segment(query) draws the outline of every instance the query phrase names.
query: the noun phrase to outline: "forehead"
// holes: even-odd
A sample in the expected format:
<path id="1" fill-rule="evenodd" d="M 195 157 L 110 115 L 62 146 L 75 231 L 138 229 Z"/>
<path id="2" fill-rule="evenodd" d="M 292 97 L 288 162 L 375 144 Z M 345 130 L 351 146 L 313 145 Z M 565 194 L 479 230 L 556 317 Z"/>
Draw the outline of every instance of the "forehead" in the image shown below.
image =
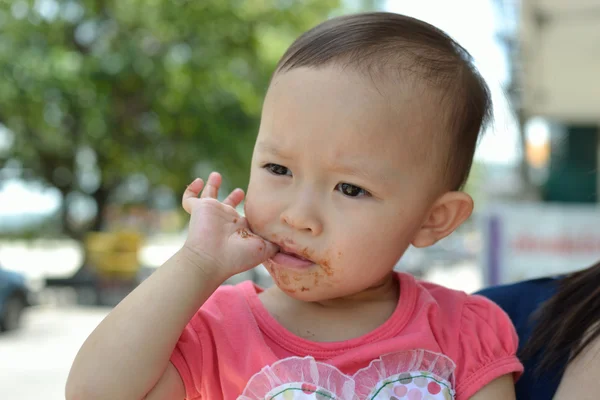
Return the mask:
<path id="1" fill-rule="evenodd" d="M 427 102 L 423 101 L 423 91 L 413 85 L 396 82 L 392 84 L 380 78 L 376 80 L 361 73 L 339 67 L 332 66 L 319 68 L 299 68 L 275 75 L 265 99 L 258 142 L 276 141 L 279 147 L 299 148 L 303 151 L 319 151 L 331 156 L 360 154 L 364 157 L 419 161 L 423 159 L 421 152 L 428 148 L 433 127 L 431 114 L 427 109 Z"/>

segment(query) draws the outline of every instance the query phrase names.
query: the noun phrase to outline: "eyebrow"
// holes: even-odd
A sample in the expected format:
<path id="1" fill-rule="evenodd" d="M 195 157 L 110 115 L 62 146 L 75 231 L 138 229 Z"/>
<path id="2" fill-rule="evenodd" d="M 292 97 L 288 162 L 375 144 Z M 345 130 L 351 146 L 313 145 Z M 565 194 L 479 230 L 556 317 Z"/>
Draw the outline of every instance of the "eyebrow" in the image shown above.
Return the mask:
<path id="1" fill-rule="evenodd" d="M 291 157 L 285 153 L 282 149 L 271 143 L 267 142 L 260 142 L 257 144 L 257 148 L 261 151 L 262 151 L 266 152 L 283 159 L 290 159 Z"/>
<path id="2" fill-rule="evenodd" d="M 336 173 L 344 175 L 355 176 L 363 179 L 368 182 L 372 182 L 381 181 L 382 177 L 378 174 L 375 174 L 371 171 L 364 169 L 348 164 L 335 164 L 330 170 Z"/>
<path id="3" fill-rule="evenodd" d="M 373 173 L 375 171 L 369 171 L 351 164 L 341 163 L 337 163 L 332 165 L 329 169 L 332 172 L 344 175 L 355 176 L 363 179 L 369 182 L 377 181 L 382 179 L 382 175 Z M 271 143 L 265 142 L 258 142 L 257 147 L 260 151 L 264 151 L 282 159 L 291 159 L 292 157 L 279 147 Z"/>

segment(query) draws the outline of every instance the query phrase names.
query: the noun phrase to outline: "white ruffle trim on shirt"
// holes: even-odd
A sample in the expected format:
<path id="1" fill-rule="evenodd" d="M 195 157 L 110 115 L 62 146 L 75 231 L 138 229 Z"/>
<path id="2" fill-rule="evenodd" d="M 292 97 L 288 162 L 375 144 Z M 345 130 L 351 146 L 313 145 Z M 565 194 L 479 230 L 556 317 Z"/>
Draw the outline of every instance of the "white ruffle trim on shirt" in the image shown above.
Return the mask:
<path id="1" fill-rule="evenodd" d="M 448 400 L 453 399 L 454 375 L 455 363 L 445 355 L 420 349 L 387 354 L 373 361 L 366 367 L 358 371 L 352 377 L 344 374 L 332 365 L 317 361 L 311 357 L 293 357 L 280 360 L 270 366 L 265 367 L 251 378 L 239 400 L 314 399 L 362 400 L 389 399 L 395 394 L 399 395 L 413 391 L 419 391 L 421 399 Z"/>

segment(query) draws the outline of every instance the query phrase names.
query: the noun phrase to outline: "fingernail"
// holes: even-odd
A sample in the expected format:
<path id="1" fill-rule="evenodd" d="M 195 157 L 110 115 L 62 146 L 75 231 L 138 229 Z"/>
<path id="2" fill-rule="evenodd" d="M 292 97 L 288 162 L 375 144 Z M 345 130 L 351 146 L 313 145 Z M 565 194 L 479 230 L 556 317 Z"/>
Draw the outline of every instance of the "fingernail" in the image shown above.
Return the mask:
<path id="1" fill-rule="evenodd" d="M 211 172 L 211 174 L 209 175 L 209 179 L 212 183 L 214 180 L 215 178 L 216 180 L 216 172 Z"/>

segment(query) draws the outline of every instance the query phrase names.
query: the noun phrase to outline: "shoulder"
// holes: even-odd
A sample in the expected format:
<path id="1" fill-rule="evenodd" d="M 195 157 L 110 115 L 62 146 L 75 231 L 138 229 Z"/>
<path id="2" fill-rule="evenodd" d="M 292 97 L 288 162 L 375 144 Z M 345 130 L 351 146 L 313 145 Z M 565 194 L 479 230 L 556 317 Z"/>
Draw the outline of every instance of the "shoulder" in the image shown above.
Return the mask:
<path id="1" fill-rule="evenodd" d="M 477 295 L 470 295 L 466 300 L 462 310 L 456 350 L 459 361 L 457 372 L 457 394 L 462 394 L 463 398 L 468 398 L 490 383 L 505 375 L 512 375 L 516 380 L 522 373 L 524 368 L 517 355 L 519 341 L 517 333 L 508 315 L 497 305 L 487 298 Z"/>
<path id="2" fill-rule="evenodd" d="M 494 322 L 511 325 L 510 320 L 505 311 L 494 302 L 484 296 L 473 294 L 468 294 L 463 291 L 451 289 L 440 285 L 424 281 L 413 280 L 417 293 L 416 308 L 435 314 L 437 318 L 431 320 L 432 323 L 442 325 L 445 332 L 445 336 L 448 336 L 448 332 L 453 331 L 458 334 L 466 328 L 473 328 L 477 325 L 488 325 Z"/>
<path id="3" fill-rule="evenodd" d="M 249 281 L 234 285 L 223 285 L 218 288 L 195 313 L 187 324 L 185 333 L 197 335 L 202 338 L 214 337 L 213 331 L 227 331 L 227 327 L 234 321 L 238 326 L 253 322 L 254 320 L 250 302 L 250 293 L 255 290 L 254 284 Z"/>
<path id="4" fill-rule="evenodd" d="M 492 321 L 504 322 L 510 325 L 510 321 L 506 313 L 498 304 L 488 297 L 480 294 L 468 294 L 463 291 L 451 289 L 438 284 L 422 281 L 413 280 L 418 294 L 417 306 L 432 306 L 437 309 L 437 312 L 444 316 L 443 320 L 448 323 L 453 320 L 457 328 L 467 323 L 485 324 Z"/>
<path id="5" fill-rule="evenodd" d="M 418 302 L 422 305 L 431 305 L 443 312 L 451 312 L 455 313 L 463 307 L 465 303 L 469 300 L 470 296 L 463 291 L 451 289 L 444 286 L 425 281 L 416 280 L 412 279 L 417 289 Z"/>
<path id="6" fill-rule="evenodd" d="M 429 319 L 432 329 L 440 339 L 440 345 L 454 356 L 463 359 L 465 355 L 461 352 L 468 350 L 462 346 L 471 346 L 474 351 L 471 355 L 486 357 L 491 355 L 481 353 L 489 350 L 498 353 L 515 354 L 518 340 L 515 330 L 510 318 L 504 310 L 494 302 L 483 296 L 475 294 L 468 294 L 462 291 L 450 289 L 443 286 L 427 282 L 415 281 L 419 293 L 416 308 L 436 316 Z M 502 352 L 496 351 L 502 347 Z M 474 343 L 480 343 L 479 347 Z"/>
<path id="7" fill-rule="evenodd" d="M 497 305 L 487 298 L 479 295 L 472 295 L 427 282 L 417 282 L 421 292 L 421 297 L 427 301 L 421 301 L 421 305 L 429 308 L 428 312 L 438 316 L 430 319 L 432 329 L 436 334 L 443 352 L 456 362 L 455 376 L 457 399 L 467 399 L 489 383 L 507 374 L 519 375 L 524 370 L 516 356 L 518 340 L 515 330 L 508 315 Z"/>
<path id="8" fill-rule="evenodd" d="M 421 297 L 425 299 L 421 301 L 421 305 L 432 304 L 439 317 L 432 321 L 443 326 L 444 334 L 448 339 L 446 344 L 450 345 L 455 342 L 449 338 L 460 340 L 488 341 L 503 341 L 510 348 L 516 340 L 516 335 L 510 318 L 502 308 L 487 297 L 477 294 L 468 294 L 462 291 L 450 289 L 443 286 L 427 282 L 417 282 L 421 291 Z"/>
<path id="9" fill-rule="evenodd" d="M 253 320 L 250 298 L 252 292 L 256 293 L 254 284 L 250 281 L 245 281 L 235 285 L 222 285 L 215 291 L 190 320 L 190 325 L 198 329 L 215 328 L 219 328 L 231 321 L 236 321 L 240 324 L 248 320 Z"/>
<path id="10" fill-rule="evenodd" d="M 252 282 L 244 282 L 234 286 L 226 285 L 219 287 L 194 315 L 183 330 L 173 351 L 170 360 L 179 374 L 184 384 L 188 398 L 199 398 L 204 388 L 211 387 L 219 382 L 218 376 L 219 372 L 214 362 L 218 355 L 221 360 L 237 360 L 242 344 L 239 333 L 244 332 L 244 340 L 248 343 L 252 338 L 251 333 L 258 329 L 252 329 L 255 324 L 248 302 L 249 293 L 255 289 Z"/>

